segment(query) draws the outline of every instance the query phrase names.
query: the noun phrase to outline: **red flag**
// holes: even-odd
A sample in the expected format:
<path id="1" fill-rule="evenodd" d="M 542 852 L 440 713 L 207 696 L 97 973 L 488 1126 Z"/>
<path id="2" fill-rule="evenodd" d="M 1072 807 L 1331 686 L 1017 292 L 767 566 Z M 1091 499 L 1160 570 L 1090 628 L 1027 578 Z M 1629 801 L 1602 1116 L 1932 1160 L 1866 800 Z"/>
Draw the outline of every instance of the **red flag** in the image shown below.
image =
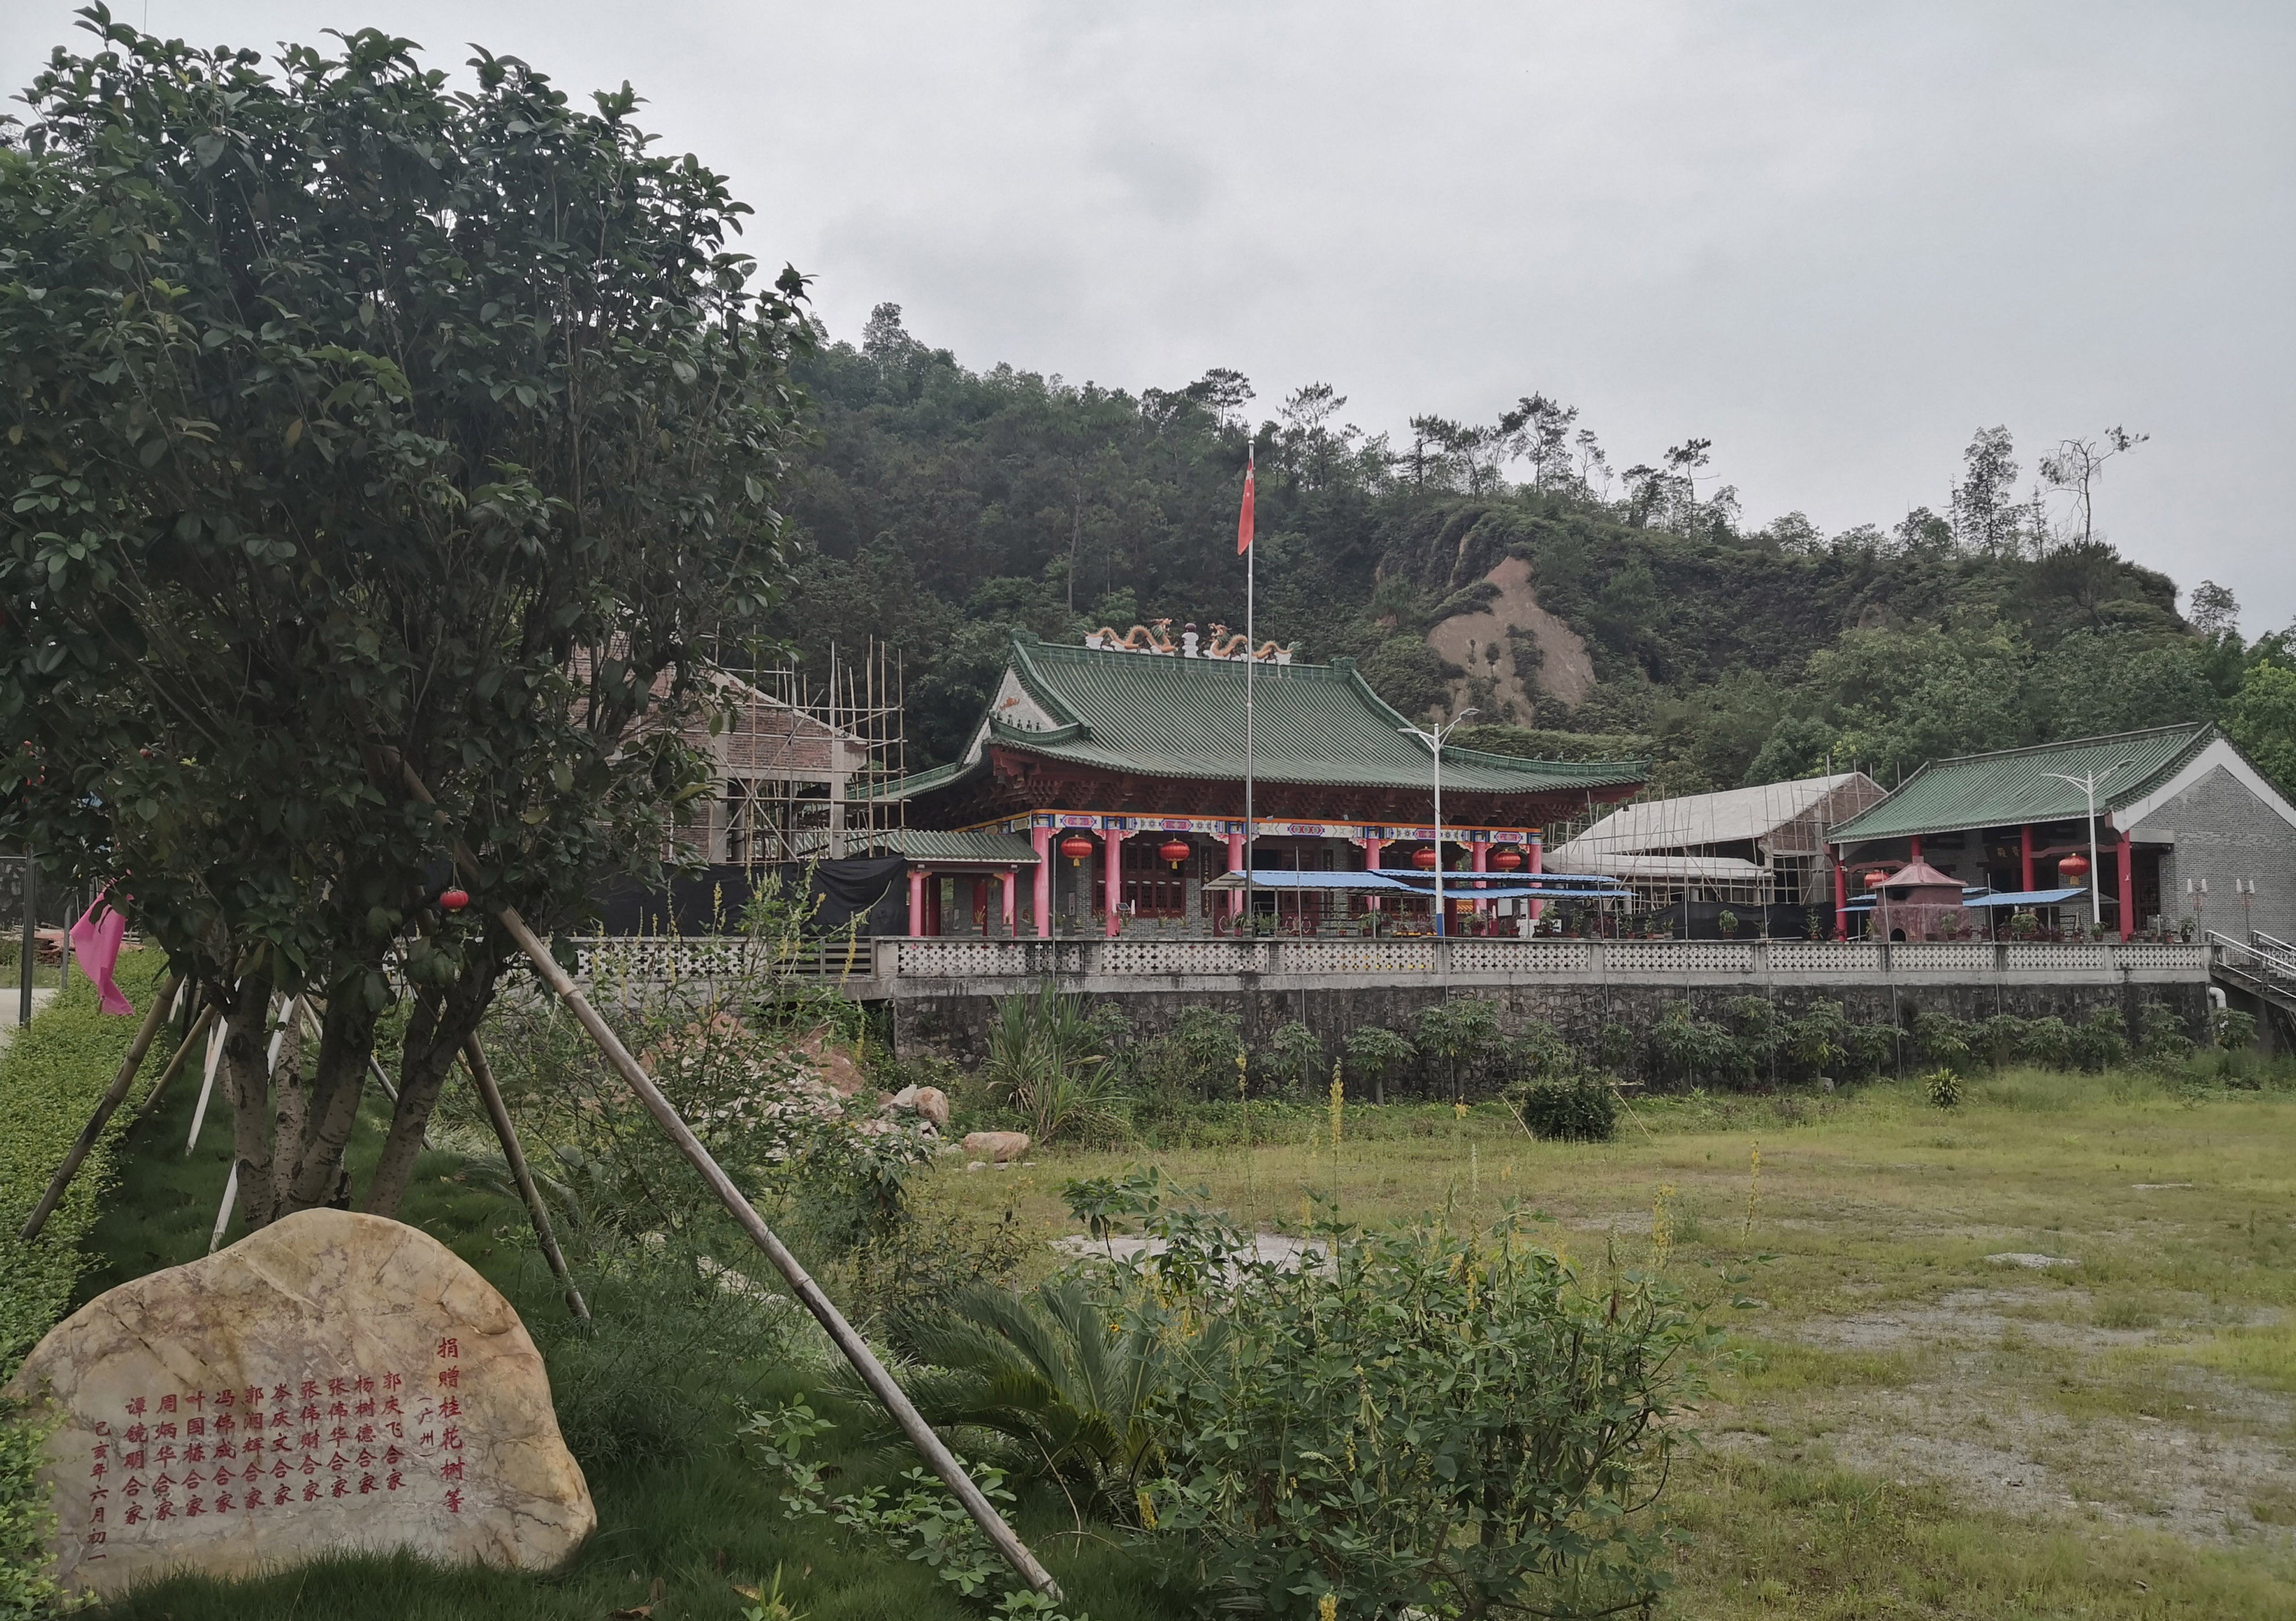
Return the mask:
<path id="1" fill-rule="evenodd" d="M 1247 471 L 1240 514 L 1237 542 L 1238 555 L 1246 553 L 1252 544 L 1254 530 L 1254 509 L 1255 489 L 1254 463 L 1252 453 L 1248 451 Z"/>

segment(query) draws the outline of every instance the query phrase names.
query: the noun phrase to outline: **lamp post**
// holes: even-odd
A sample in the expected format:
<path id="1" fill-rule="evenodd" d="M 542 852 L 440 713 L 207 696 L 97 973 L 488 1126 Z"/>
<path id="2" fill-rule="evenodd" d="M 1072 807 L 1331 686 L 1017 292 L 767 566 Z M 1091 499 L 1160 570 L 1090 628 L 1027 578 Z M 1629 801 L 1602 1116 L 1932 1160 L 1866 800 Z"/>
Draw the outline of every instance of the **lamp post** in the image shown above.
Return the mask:
<path id="1" fill-rule="evenodd" d="M 1445 725 L 1428 730 L 1408 725 L 1398 728 L 1398 732 L 1416 738 L 1430 746 L 1432 761 L 1435 873 L 1433 902 L 1436 933 L 1439 937 L 1445 934 L 1441 846 L 1442 840 L 1440 770 L 1440 749 L 1444 738 L 1469 718 L 1480 712 L 1472 707 L 1459 713 Z"/>
<path id="2" fill-rule="evenodd" d="M 2098 785 L 2114 773 L 2134 764 L 2125 759 L 2100 772 L 2092 772 L 2084 776 L 2048 772 L 2042 774 L 2083 788 L 2086 794 L 2089 853 L 2089 871 L 2087 875 L 2092 902 L 2092 927 L 2101 929 L 2101 898 L 2099 895 L 2095 797 Z M 2129 905 L 2129 897 L 2124 895 L 2120 901 L 2125 913 Z"/>

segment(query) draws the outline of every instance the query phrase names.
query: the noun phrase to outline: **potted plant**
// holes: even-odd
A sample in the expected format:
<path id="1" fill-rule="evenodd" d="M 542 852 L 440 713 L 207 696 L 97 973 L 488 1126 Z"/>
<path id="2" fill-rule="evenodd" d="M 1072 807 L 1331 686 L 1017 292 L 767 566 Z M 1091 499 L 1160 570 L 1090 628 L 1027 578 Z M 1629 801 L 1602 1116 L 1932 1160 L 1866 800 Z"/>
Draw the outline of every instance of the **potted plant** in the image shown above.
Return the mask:
<path id="1" fill-rule="evenodd" d="M 2025 942 L 2033 940 L 2040 932 L 2038 920 L 2031 911 L 2021 910 L 2014 914 L 2010 922 L 2009 933 L 2013 941 Z"/>
<path id="2" fill-rule="evenodd" d="M 1738 931 L 1740 921 L 1734 912 L 1726 908 L 1718 916 L 1718 927 L 1722 937 L 1726 939 L 1734 938 Z"/>

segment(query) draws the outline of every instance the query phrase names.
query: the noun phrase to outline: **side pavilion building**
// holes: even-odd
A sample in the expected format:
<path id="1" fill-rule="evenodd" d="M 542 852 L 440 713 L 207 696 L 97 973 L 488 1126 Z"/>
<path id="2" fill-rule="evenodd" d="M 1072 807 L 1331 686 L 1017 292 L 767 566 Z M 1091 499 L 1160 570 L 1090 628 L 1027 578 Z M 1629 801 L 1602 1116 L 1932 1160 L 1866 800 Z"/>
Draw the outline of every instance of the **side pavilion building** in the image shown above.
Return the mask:
<path id="1" fill-rule="evenodd" d="M 2253 930 L 2284 939 L 2296 935 L 2296 807 L 2211 725 L 2193 724 L 1931 762 L 1878 804 L 1828 830 L 1835 853 L 1837 927 L 1847 929 L 1852 874 L 1925 867 L 1996 900 L 2058 905 L 2085 925 L 2092 883 L 2107 929 L 2123 941 L 2156 923 L 2175 929 L 2189 917 L 2199 929 L 2243 937 Z M 2094 775 L 2096 872 L 2088 872 L 2090 823 L 2085 782 Z"/>
<path id="2" fill-rule="evenodd" d="M 1281 891 L 1254 891 L 1287 929 L 1315 933 L 1384 903 L 1392 920 L 1429 909 L 1417 896 L 1348 895 L 1344 878 L 1319 889 L 1311 875 L 1431 868 L 1497 878 L 1542 870 L 1542 826 L 1633 796 L 1648 775 L 1643 762 L 1544 762 L 1447 746 L 1442 749 L 1443 838 L 1437 850 L 1431 752 L 1345 658 L 1324 666 L 1263 660 L 1251 669 L 1255 836 L 1246 839 L 1245 661 L 1149 649 L 1129 651 L 1054 644 L 1018 634 L 996 690 L 958 761 L 902 779 L 888 791 L 906 811 L 912 934 L 1209 933 L 1226 928 L 1242 905 L 1241 890 L 1205 886 L 1243 869 L 1248 841 L 1258 871 L 1291 874 Z M 1446 898 L 1452 914 L 1475 908 L 1471 876 Z"/>

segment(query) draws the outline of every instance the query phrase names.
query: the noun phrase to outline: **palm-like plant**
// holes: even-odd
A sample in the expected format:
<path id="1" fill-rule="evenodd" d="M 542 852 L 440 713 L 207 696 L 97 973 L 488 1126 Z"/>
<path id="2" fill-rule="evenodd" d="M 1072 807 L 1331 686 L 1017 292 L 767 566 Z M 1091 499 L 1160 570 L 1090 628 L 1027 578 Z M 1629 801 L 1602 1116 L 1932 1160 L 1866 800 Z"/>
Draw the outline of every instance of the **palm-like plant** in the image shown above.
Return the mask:
<path id="1" fill-rule="evenodd" d="M 975 1285 L 962 1290 L 941 1309 L 910 1319 L 901 1335 L 909 1351 L 931 1368 L 910 1382 L 909 1393 L 922 1414 L 935 1426 L 980 1428 L 1007 1438 L 1021 1455 L 1018 1474 L 1054 1480 L 1078 1511 L 1128 1521 L 1136 1517 L 1140 1478 L 1155 1465 L 1159 1449 L 1146 1411 L 1172 1372 L 1164 1340 L 1149 1314 L 1112 1316 L 1087 1281 L 1071 1277 L 1018 1296 L 993 1286 Z"/>
<path id="2" fill-rule="evenodd" d="M 1125 1126 L 1120 1088 L 1109 1069 L 1102 1031 L 1086 1011 L 1083 997 L 1059 993 L 1049 981 L 1035 993 L 1000 998 L 989 1033 L 988 1057 L 981 1075 L 993 1096 L 1028 1118 L 1034 1139 L 1041 1144 L 1076 1131 L 1120 1135 Z"/>

